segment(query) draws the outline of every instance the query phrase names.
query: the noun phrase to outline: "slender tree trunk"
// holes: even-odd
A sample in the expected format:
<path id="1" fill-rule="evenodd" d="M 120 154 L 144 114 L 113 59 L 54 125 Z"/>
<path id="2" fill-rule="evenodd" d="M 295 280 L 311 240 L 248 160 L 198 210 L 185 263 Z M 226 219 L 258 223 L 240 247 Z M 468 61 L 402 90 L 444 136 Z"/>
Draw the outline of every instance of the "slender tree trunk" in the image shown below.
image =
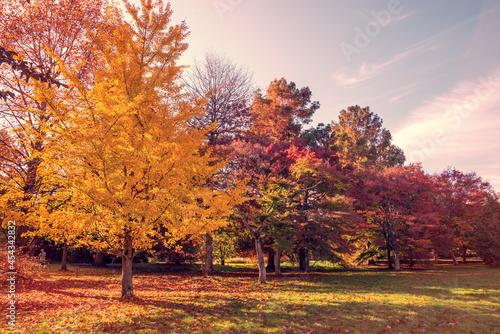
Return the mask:
<path id="1" fill-rule="evenodd" d="M 259 282 L 262 283 L 266 283 L 266 270 L 264 257 L 262 247 L 262 240 L 260 236 L 256 236 L 258 237 L 255 237 L 255 242 L 256 250 L 258 258 L 259 274 Z"/>
<path id="2" fill-rule="evenodd" d="M 64 242 L 63 247 L 62 259 L 61 266 L 60 270 L 67 270 L 67 259 L 68 247 L 67 242 Z"/>
<path id="3" fill-rule="evenodd" d="M 220 263 L 221 261 L 221 265 L 224 266 L 225 264 L 225 260 L 222 256 Z"/>
<path id="4" fill-rule="evenodd" d="M 283 253 L 279 250 L 276 250 L 274 255 L 275 273 L 276 276 L 281 276 L 281 263 L 280 261 L 281 257 L 281 253 Z"/>
<path id="5" fill-rule="evenodd" d="M 464 246 L 462 250 L 462 252 L 463 264 L 467 263 L 466 262 L 467 248 Z"/>
<path id="6" fill-rule="evenodd" d="M 400 266 L 400 262 L 399 253 L 397 247 L 395 247 L 394 252 L 394 268 L 397 272 L 398 271 L 402 268 Z"/>
<path id="7" fill-rule="evenodd" d="M 133 296 L 133 282 L 132 277 L 133 279 L 132 266 L 132 241 L 131 237 L 127 231 L 124 238 L 124 243 L 122 259 L 122 289 L 121 296 L 124 297 L 129 296 Z"/>
<path id="8" fill-rule="evenodd" d="M 207 232 L 206 234 L 205 251 L 204 264 L 204 268 L 203 273 L 204 271 L 204 276 L 208 276 L 209 274 L 210 273 L 214 271 L 213 260 L 213 238 L 211 234 Z"/>
<path id="9" fill-rule="evenodd" d="M 365 249 L 368 253 L 368 251 L 370 247 L 370 242 L 366 242 L 365 245 Z M 370 265 L 372 261 L 372 259 L 368 258 L 370 259 L 367 259 L 365 264 L 368 265 Z"/>
<path id="10" fill-rule="evenodd" d="M 274 249 L 270 248 L 269 252 L 268 253 L 268 260 L 266 270 L 269 271 L 274 271 L 275 269 L 275 260 L 274 262 L 275 253 Z"/>
<path id="11" fill-rule="evenodd" d="M 106 254 L 102 252 L 97 252 L 95 255 L 93 266 L 98 267 L 106 267 Z"/>
<path id="12" fill-rule="evenodd" d="M 310 262 L 312 258 L 312 254 L 311 250 L 307 249 L 306 252 L 306 272 L 309 272 L 310 270 Z"/>
<path id="13" fill-rule="evenodd" d="M 384 224 L 384 237 L 386 242 L 387 258 L 387 265 L 389 270 L 393 268 L 391 260 L 391 245 L 390 236 L 388 231 L 388 227 Z"/>
<path id="14" fill-rule="evenodd" d="M 458 265 L 458 262 L 456 258 L 453 250 L 450 250 L 450 254 L 453 261 L 454 266 L 455 265 Z"/>
<path id="15" fill-rule="evenodd" d="M 258 256 L 259 276 L 259 283 L 266 283 L 266 271 L 264 257 L 262 247 L 262 243 L 261 234 L 266 224 L 267 218 L 261 220 L 261 226 L 257 232 L 252 229 L 247 220 L 245 216 L 242 212 L 240 208 L 238 207 L 239 214 L 243 220 L 244 224 L 254 237 L 257 256 Z"/>
<path id="16" fill-rule="evenodd" d="M 396 235 L 394 231 L 391 232 L 389 236 L 390 238 L 391 248 L 393 249 L 394 253 L 394 269 L 398 271 L 401 269 L 400 263 L 399 250 L 397 239 Z"/>

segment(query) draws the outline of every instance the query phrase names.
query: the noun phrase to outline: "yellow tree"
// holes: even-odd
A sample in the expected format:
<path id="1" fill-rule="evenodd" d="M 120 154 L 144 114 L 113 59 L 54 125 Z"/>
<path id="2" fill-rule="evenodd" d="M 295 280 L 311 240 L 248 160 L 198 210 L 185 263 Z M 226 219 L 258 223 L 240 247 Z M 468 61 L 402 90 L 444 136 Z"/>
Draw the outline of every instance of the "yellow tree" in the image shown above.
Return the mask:
<path id="1" fill-rule="evenodd" d="M 78 77 L 78 68 L 69 68 L 59 63 L 70 88 L 65 99 L 52 99 L 52 90 L 40 84 L 39 97 L 51 112 L 53 121 L 45 127 L 53 138 L 44 153 L 43 164 L 46 177 L 51 177 L 54 184 L 61 185 L 55 196 L 60 200 L 71 199 L 71 204 L 65 206 L 64 217 L 66 224 L 83 233 L 82 242 L 98 250 L 122 256 L 122 296 L 133 295 L 132 274 L 132 259 L 137 253 L 151 248 L 154 242 L 167 235 L 179 237 L 212 231 L 225 224 L 230 208 L 238 202 L 238 189 L 219 191 L 204 186 L 215 178 L 222 165 L 212 160 L 210 152 L 203 147 L 205 132 L 193 129 L 189 124 L 190 119 L 200 114 L 199 105 L 190 105 L 181 93 L 179 81 L 182 67 L 175 63 L 187 46 L 183 41 L 188 33 L 185 23 L 170 25 L 171 8 L 160 1 L 141 0 L 141 9 L 124 2 L 131 19 L 129 23 L 118 13 L 111 18 L 115 27 L 113 32 L 93 35 L 94 52 L 102 58 L 102 63 L 94 73 L 95 85 L 89 85 Z"/>

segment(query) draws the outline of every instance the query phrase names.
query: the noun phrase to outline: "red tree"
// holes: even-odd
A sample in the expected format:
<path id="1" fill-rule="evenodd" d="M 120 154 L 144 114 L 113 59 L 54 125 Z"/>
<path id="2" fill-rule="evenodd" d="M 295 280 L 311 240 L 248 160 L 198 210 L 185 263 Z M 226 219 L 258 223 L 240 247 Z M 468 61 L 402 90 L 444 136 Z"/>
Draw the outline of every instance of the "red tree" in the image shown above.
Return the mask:
<path id="1" fill-rule="evenodd" d="M 317 102 L 311 102 L 311 91 L 307 88 L 298 89 L 293 82 L 288 83 L 285 79 L 272 81 L 264 97 L 260 92 L 256 93 L 251 110 L 251 126 L 243 139 L 232 143 L 233 155 L 231 159 L 235 178 L 248 178 L 247 196 L 250 200 L 244 205 L 239 208 L 239 213 L 245 225 L 254 238 L 259 262 L 259 279 L 263 284 L 266 280 L 266 271 L 262 249 L 263 236 L 273 218 L 280 211 L 289 204 L 292 198 L 292 186 L 289 182 L 290 168 L 295 162 L 295 157 L 290 153 L 298 147 L 304 147 L 299 138 L 302 124 L 310 122 L 312 115 L 319 105 Z"/>
<path id="2" fill-rule="evenodd" d="M 448 168 L 440 174 L 434 177 L 437 187 L 437 199 L 442 208 L 440 215 L 441 224 L 443 228 L 447 228 L 452 232 L 447 243 L 449 245 L 447 250 L 453 259 L 454 264 L 458 264 L 454 251 L 456 249 L 461 249 L 463 260 L 465 264 L 467 251 L 470 247 L 468 240 L 474 229 L 474 222 L 478 220 L 482 213 L 482 208 L 488 193 L 491 193 L 491 186 L 474 173 L 464 173 L 455 169 Z"/>
<path id="3" fill-rule="evenodd" d="M 365 217 L 365 221 L 360 225 L 360 230 L 375 231 L 378 238 L 375 242 L 384 242 L 388 253 L 388 264 L 391 269 L 391 259 L 390 252 L 394 251 L 394 268 L 400 271 L 402 254 L 412 258 L 418 253 L 429 252 L 432 248 L 432 232 L 436 225 L 435 206 L 433 196 L 433 184 L 431 180 L 423 171 L 420 165 L 411 165 L 406 167 L 393 168 L 382 171 L 375 171 L 371 170 L 361 173 L 358 180 L 351 185 L 350 193 L 352 197 L 356 199 L 355 205 L 357 210 Z"/>

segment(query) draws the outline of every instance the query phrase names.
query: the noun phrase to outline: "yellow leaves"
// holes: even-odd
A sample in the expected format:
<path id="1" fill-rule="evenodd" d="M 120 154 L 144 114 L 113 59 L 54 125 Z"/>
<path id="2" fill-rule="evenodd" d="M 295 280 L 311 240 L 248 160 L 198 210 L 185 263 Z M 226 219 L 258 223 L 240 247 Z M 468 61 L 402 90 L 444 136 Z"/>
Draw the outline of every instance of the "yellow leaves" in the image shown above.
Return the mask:
<path id="1" fill-rule="evenodd" d="M 149 249 L 161 226 L 174 236 L 181 236 L 214 230 L 227 223 L 225 219 L 233 206 L 241 203 L 244 183 L 237 184 L 233 189 L 215 191 L 206 185 L 222 167 L 223 163 L 216 163 L 203 145 L 204 132 L 189 127 L 189 120 L 199 112 L 199 105 L 189 105 L 180 94 L 180 86 L 176 81 L 180 68 L 174 62 L 184 49 L 185 25 L 167 28 L 170 11 L 168 7 L 149 17 L 157 26 L 141 26 L 142 14 L 137 16 L 136 28 L 117 19 L 115 23 L 116 32 L 112 37 L 101 33 L 93 36 L 96 55 L 104 62 L 94 71 L 95 84 L 90 86 L 79 78 L 74 68 L 61 63 L 62 71 L 72 88 L 63 98 L 43 85 L 37 85 L 38 95 L 46 101 L 55 122 L 47 130 L 51 139 L 43 153 L 42 172 L 50 183 L 58 185 L 56 196 L 45 199 L 46 210 L 39 210 L 37 214 L 40 233 L 55 238 L 78 238 L 79 243 L 101 250 L 119 248 L 125 234 L 131 235 L 134 249 Z M 140 33 L 147 41 L 140 43 L 133 37 Z"/>

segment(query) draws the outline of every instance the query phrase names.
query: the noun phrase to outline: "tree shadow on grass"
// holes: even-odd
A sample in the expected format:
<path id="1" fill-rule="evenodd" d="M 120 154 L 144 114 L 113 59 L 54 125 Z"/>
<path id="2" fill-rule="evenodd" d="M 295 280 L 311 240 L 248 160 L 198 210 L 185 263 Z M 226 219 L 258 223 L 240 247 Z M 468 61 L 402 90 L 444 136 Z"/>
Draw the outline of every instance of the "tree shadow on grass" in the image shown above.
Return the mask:
<path id="1" fill-rule="evenodd" d="M 486 271 L 478 276 L 476 270 L 454 276 L 448 272 L 402 272 L 398 273 L 378 272 L 305 273 L 289 272 L 280 277 L 268 275 L 268 284 L 262 285 L 257 283 L 258 272 L 250 270 L 242 272 L 219 272 L 206 278 L 199 272 L 151 273 L 135 274 L 134 288 L 139 299 L 127 301 L 119 299 L 120 278 L 116 276 L 105 276 L 101 279 L 88 279 L 92 274 L 76 277 L 59 274 L 57 281 L 47 281 L 32 287 L 32 292 L 46 294 L 47 299 L 32 300 L 25 311 L 34 314 L 48 307 L 62 311 L 74 308 L 83 303 L 105 304 L 130 303 L 150 310 L 145 314 L 108 323 L 100 322 L 94 330 L 98 332 L 120 332 L 133 333 L 142 329 L 152 328 L 153 332 L 215 332 L 244 333 L 252 330 L 290 333 L 305 332 L 326 333 L 337 332 L 341 328 L 357 328 L 358 332 L 398 331 L 411 333 L 411 327 L 441 332 L 460 328 L 464 331 L 481 331 L 479 326 L 465 318 L 464 314 L 474 321 L 481 321 L 487 326 L 493 324 L 500 325 L 498 316 L 499 308 L 492 309 L 500 300 L 500 283 L 482 292 L 474 286 L 482 276 L 481 286 L 487 286 L 497 271 Z M 304 297 L 310 295 L 329 297 L 346 293 L 390 295 L 399 295 L 410 300 L 415 296 L 415 301 L 398 304 L 384 303 L 373 301 L 362 302 L 325 300 L 320 299 L 312 302 L 302 298 L 300 303 L 289 301 L 283 296 L 287 294 Z M 471 277 L 477 280 L 470 283 L 474 288 L 457 296 L 457 287 L 468 282 Z M 478 301 L 477 308 L 457 309 L 455 301 L 462 302 Z M 419 305 L 416 297 L 429 296 L 436 301 L 434 305 Z M 480 303 L 487 301 L 489 306 Z"/>
<path id="2" fill-rule="evenodd" d="M 269 304 L 257 298 L 247 298 L 243 301 L 230 298 L 218 298 L 216 306 L 204 300 L 194 303 L 189 300 L 175 302 L 144 299 L 141 303 L 152 307 L 153 312 L 111 323 L 101 323 L 95 328 L 98 332 L 121 333 L 133 333 L 147 329 L 152 333 L 162 333 L 166 332 L 177 333 L 266 333 L 270 332 L 281 333 L 327 333 L 344 332 L 347 328 L 352 332 L 385 333 L 383 332 L 396 333 L 401 332 L 408 333 L 425 331 L 442 333 L 454 331 L 463 332 L 494 332 L 498 325 L 498 315 L 492 310 L 481 308 L 469 311 L 466 317 L 450 305 L 429 306 L 419 305 L 389 304 L 377 302 L 348 302 L 299 305 L 282 300 Z"/>

